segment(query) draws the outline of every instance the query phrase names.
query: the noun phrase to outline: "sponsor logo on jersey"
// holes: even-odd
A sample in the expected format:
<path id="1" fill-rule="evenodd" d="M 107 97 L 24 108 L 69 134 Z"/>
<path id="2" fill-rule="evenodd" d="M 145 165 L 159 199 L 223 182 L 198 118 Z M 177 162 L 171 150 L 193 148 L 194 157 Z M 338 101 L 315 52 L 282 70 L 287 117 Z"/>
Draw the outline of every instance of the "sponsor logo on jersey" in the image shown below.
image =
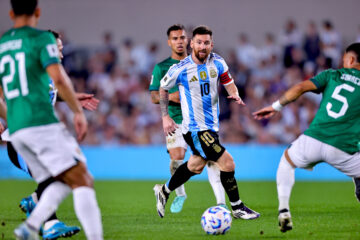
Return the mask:
<path id="1" fill-rule="evenodd" d="M 195 82 L 199 80 L 195 77 L 197 76 L 193 76 L 190 80 L 190 82 Z"/>
<path id="2" fill-rule="evenodd" d="M 201 71 L 200 74 L 201 81 L 202 80 L 206 80 L 207 76 L 206 72 L 205 71 Z"/>
<path id="3" fill-rule="evenodd" d="M 216 78 L 217 74 L 214 68 L 210 68 L 210 75 L 212 78 Z"/>

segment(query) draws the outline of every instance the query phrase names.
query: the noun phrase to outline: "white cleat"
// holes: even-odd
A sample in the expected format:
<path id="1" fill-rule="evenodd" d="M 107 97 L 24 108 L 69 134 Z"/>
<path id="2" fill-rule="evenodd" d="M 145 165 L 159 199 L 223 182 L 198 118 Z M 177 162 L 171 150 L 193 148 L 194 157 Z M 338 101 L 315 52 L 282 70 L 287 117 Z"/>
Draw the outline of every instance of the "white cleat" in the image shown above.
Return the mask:
<path id="1" fill-rule="evenodd" d="M 31 229 L 24 223 L 23 223 L 17 227 L 14 231 L 14 232 L 16 239 L 17 240 L 39 240 L 39 235 L 37 231 Z"/>
<path id="2" fill-rule="evenodd" d="M 234 218 L 239 219 L 239 218 L 247 220 L 255 219 L 259 217 L 260 215 L 261 214 L 249 208 L 244 205 L 240 208 L 232 211 Z"/>
<path id="3" fill-rule="evenodd" d="M 162 190 L 163 184 L 156 184 L 153 189 L 155 193 L 156 201 L 156 206 L 158 214 L 161 218 L 163 218 L 165 214 L 165 206 L 167 201 L 167 197 L 166 196 Z"/>
<path id="4" fill-rule="evenodd" d="M 288 231 L 292 230 L 293 226 L 293 225 L 290 212 L 288 211 L 284 212 L 279 213 L 278 219 L 279 223 L 279 228 L 281 232 L 286 233 L 284 232 Z"/>

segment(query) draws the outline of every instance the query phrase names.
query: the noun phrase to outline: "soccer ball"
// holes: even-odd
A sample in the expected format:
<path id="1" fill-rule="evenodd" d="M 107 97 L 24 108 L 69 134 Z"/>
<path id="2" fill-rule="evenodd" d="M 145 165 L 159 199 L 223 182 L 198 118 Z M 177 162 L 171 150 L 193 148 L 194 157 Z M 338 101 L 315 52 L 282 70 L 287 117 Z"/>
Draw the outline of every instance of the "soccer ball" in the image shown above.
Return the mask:
<path id="1" fill-rule="evenodd" d="M 230 229 L 232 221 L 232 219 L 230 211 L 223 207 L 219 206 L 215 206 L 207 209 L 203 214 L 201 218 L 201 224 L 203 229 L 207 234 L 216 235 L 220 234 L 224 234 Z"/>

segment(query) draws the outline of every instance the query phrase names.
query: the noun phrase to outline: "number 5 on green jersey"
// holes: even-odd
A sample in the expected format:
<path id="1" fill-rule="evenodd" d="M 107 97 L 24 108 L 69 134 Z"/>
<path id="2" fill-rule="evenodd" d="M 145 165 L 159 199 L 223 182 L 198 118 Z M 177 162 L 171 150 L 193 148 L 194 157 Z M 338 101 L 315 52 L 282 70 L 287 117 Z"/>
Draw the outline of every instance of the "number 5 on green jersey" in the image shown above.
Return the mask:
<path id="1" fill-rule="evenodd" d="M 355 89 L 355 88 L 347 84 L 343 84 L 341 85 L 340 85 L 335 88 L 333 93 L 331 97 L 339 101 L 343 104 L 339 112 L 337 113 L 331 110 L 331 109 L 333 105 L 331 102 L 328 102 L 326 106 L 327 112 L 329 116 L 336 119 L 344 115 L 345 115 L 346 112 L 349 106 L 346 97 L 342 96 L 340 93 L 343 89 L 349 92 L 353 92 Z"/>

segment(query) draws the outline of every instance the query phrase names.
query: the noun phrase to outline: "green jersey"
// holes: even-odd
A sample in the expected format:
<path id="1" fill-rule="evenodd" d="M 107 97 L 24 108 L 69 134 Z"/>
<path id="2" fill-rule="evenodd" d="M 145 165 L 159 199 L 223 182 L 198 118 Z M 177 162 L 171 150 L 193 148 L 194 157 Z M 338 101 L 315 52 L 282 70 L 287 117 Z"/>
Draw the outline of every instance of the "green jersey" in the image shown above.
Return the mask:
<path id="1" fill-rule="evenodd" d="M 26 26 L 19 28 L 14 28 L 4 33 L 0 40 L 0 83 L 3 90 L 7 106 L 7 119 L 10 135 L 18 130 L 29 127 L 45 125 L 58 122 L 54 112 L 53 107 L 49 99 L 49 76 L 46 71 L 46 67 L 52 64 L 60 63 L 58 48 L 54 37 L 51 33 Z"/>
<path id="2" fill-rule="evenodd" d="M 317 87 L 318 91 L 323 93 L 322 100 L 318 111 L 309 128 L 304 133 L 304 134 L 335 147 L 350 154 L 360 151 L 357 146 L 360 140 L 360 105 L 358 101 L 360 100 L 360 70 L 343 68 L 338 70 L 328 70 L 323 72 L 311 79 L 311 80 Z"/>
<path id="3" fill-rule="evenodd" d="M 163 78 L 171 66 L 180 62 L 179 60 L 176 60 L 169 57 L 163 61 L 155 65 L 155 66 L 153 70 L 151 82 L 149 88 L 150 91 L 159 91 L 161 78 L 162 79 Z M 180 104 L 176 104 L 170 102 L 168 110 L 169 111 L 169 115 L 177 124 L 181 124 L 182 122 L 182 115 L 181 108 Z M 169 93 L 173 93 L 179 91 L 177 85 L 170 89 Z"/>

